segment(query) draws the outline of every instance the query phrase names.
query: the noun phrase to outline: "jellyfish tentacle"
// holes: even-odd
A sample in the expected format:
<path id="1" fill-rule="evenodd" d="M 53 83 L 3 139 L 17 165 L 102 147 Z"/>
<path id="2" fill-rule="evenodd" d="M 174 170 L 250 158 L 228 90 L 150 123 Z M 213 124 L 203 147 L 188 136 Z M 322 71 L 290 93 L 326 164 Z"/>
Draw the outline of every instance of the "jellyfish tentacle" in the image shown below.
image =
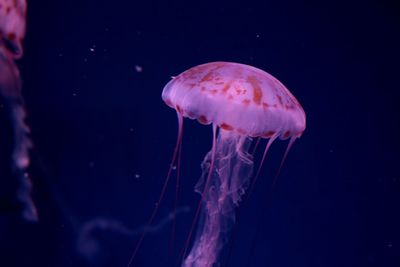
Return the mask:
<path id="1" fill-rule="evenodd" d="M 198 204 L 196 211 L 195 216 L 192 222 L 190 230 L 186 240 L 185 243 L 181 256 L 183 261 L 185 257 L 190 244 L 191 239 L 192 235 L 200 214 L 201 207 L 203 203 L 206 194 L 209 188 L 210 182 L 214 167 L 216 155 L 217 137 L 216 138 L 217 132 L 217 127 L 214 123 L 213 126 L 213 139 L 212 148 L 210 152 L 211 157 L 207 178 L 206 178 L 203 191 L 201 193 L 201 198 Z"/>
<path id="2" fill-rule="evenodd" d="M 176 143 L 171 161 L 165 180 L 155 207 L 150 217 L 149 218 L 145 228 L 146 229 L 149 229 L 154 220 L 155 217 L 159 209 L 159 207 L 164 197 L 166 190 L 168 184 L 172 173 L 173 167 L 174 164 L 177 158 L 177 157 L 182 140 L 183 124 L 183 116 L 178 112 L 177 111 L 178 121 L 178 131 Z M 127 265 L 128 267 L 132 264 L 143 241 L 145 236 L 148 232 L 145 230 L 140 237 L 133 252 Z"/>
<path id="3" fill-rule="evenodd" d="M 268 151 L 269 151 L 270 147 L 275 140 L 279 136 L 276 134 L 270 138 L 269 139 L 265 148 L 262 158 L 260 162 L 255 176 L 254 177 L 253 182 L 252 180 L 251 185 L 248 194 L 248 198 L 249 198 L 254 189 L 254 187 L 259 176 Z"/>
<path id="4" fill-rule="evenodd" d="M 170 243 L 170 255 L 173 255 L 174 251 L 174 246 L 176 230 L 176 213 L 178 205 L 179 190 L 180 180 L 181 157 L 182 151 L 182 139 L 179 145 L 176 168 L 176 176 L 175 195 L 174 206 L 172 214 L 172 229 Z M 184 136 L 180 137 L 183 138 L 183 137 Z"/>
<path id="5" fill-rule="evenodd" d="M 261 140 L 261 137 L 257 137 L 256 143 L 255 144 L 252 150 L 251 154 L 254 158 L 255 153 L 257 150 L 259 144 Z"/>
<path id="6" fill-rule="evenodd" d="M 280 174 L 282 168 L 289 152 L 294 143 L 297 138 L 298 137 L 294 136 L 290 138 L 288 145 L 283 156 L 281 161 L 277 172 L 276 173 L 275 177 L 274 177 L 272 185 L 272 190 L 276 184 L 278 178 Z"/>
<path id="7" fill-rule="evenodd" d="M 117 220 L 105 217 L 98 217 L 90 220 L 83 223 L 79 230 L 79 234 L 76 243 L 76 251 L 83 256 L 87 261 L 92 262 L 98 257 L 102 249 L 101 240 L 97 238 L 97 232 L 106 232 L 131 237 L 138 236 L 145 231 L 148 233 L 156 233 L 164 229 L 173 219 L 174 214 L 177 216 L 184 213 L 188 213 L 191 209 L 187 206 L 181 206 L 176 209 L 176 211 L 171 212 L 147 228 L 147 225 L 136 227 L 138 228 L 130 228 L 123 223 Z"/>
<path id="8" fill-rule="evenodd" d="M 268 198 L 265 205 L 267 205 L 268 200 L 270 200 L 271 194 L 273 191 L 275 187 L 282 168 L 285 161 L 290 150 L 293 145 L 295 140 L 299 137 L 295 136 L 294 136 L 290 138 L 288 145 L 281 160 L 280 165 L 275 175 L 273 180 L 272 185 L 269 191 L 271 193 L 267 194 Z M 259 234 L 261 228 L 262 220 L 259 215 L 257 226 L 256 229 L 256 233 L 254 236 L 252 243 L 250 247 L 250 251 L 248 261 L 248 266 L 250 266 L 250 262 L 254 253 L 257 241 Z"/>

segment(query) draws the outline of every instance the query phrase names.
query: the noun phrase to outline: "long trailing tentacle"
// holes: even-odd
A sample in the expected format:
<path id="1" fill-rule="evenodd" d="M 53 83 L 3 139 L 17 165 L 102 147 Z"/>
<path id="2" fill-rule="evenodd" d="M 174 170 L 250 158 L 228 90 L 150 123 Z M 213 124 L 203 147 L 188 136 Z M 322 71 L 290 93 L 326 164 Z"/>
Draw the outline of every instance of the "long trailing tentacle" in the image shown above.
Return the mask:
<path id="1" fill-rule="evenodd" d="M 182 140 L 179 144 L 178 155 L 177 154 L 176 174 L 175 192 L 174 209 L 173 207 L 172 217 L 173 215 L 172 223 L 172 227 L 170 243 L 170 255 L 173 255 L 174 251 L 174 247 L 176 230 L 176 212 L 178 205 L 179 190 L 180 182 L 180 174 L 181 164 L 182 144 Z"/>
<path id="2" fill-rule="evenodd" d="M 182 140 L 183 122 L 183 115 L 178 112 L 177 111 L 178 121 L 178 130 L 177 139 L 171 162 L 169 166 L 168 172 L 166 177 L 157 203 L 146 225 L 146 229 L 148 229 L 152 224 L 158 211 L 160 205 L 164 197 L 168 183 L 172 174 L 174 164 L 175 164 L 180 148 Z M 128 267 L 132 264 L 143 241 L 145 236 L 148 232 L 144 230 L 138 241 L 129 261 L 127 265 Z"/>
<path id="3" fill-rule="evenodd" d="M 274 179 L 273 178 L 272 188 L 273 190 L 278 178 L 280 174 L 282 168 L 289 152 L 294 143 L 294 141 L 298 138 L 295 136 L 290 138 L 288 145 L 283 156 L 277 172 L 276 173 Z"/>
<path id="4" fill-rule="evenodd" d="M 250 196 L 254 189 L 254 187 L 259 176 L 268 151 L 269 151 L 270 147 L 274 141 L 278 136 L 279 135 L 273 135 L 268 141 L 266 146 L 261 160 L 259 164 L 259 166 L 251 184 L 250 189 L 248 193 L 248 197 Z"/>
<path id="5" fill-rule="evenodd" d="M 271 199 L 272 197 L 272 193 L 275 187 L 282 168 L 289 152 L 294 143 L 294 142 L 298 137 L 295 136 L 290 139 L 281 161 L 278 169 L 275 175 L 271 186 L 268 194 L 267 195 L 268 199 L 264 202 L 264 206 L 266 206 Z M 257 240 L 260 236 L 259 233 L 261 230 L 262 220 L 259 215 L 258 222 L 256 228 L 256 233 L 253 239 L 250 247 L 248 260 L 248 264 L 250 267 L 251 260 L 253 257 L 257 242 Z"/>

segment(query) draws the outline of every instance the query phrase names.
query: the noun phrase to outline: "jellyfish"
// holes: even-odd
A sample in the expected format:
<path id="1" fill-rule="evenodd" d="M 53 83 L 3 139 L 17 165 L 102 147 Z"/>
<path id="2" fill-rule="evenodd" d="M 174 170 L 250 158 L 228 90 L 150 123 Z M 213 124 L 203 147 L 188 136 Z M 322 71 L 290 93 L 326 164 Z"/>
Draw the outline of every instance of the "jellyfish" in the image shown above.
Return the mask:
<path id="1" fill-rule="evenodd" d="M 0 0 L 0 97 L 3 103 L 2 107 L 7 114 L 11 121 L 13 126 L 13 143 L 12 162 L 11 162 L 13 174 L 18 180 L 19 186 L 17 193 L 18 200 L 22 205 L 22 211 L 23 217 L 29 221 L 37 221 L 37 215 L 36 209 L 30 195 L 31 187 L 31 182 L 27 170 L 30 162 L 29 155 L 29 150 L 32 144 L 29 138 L 29 128 L 25 122 L 26 111 L 25 113 L 24 103 L 21 92 L 21 80 L 18 68 L 14 61 L 21 58 L 23 54 L 23 49 L 22 42 L 25 36 L 27 4 L 25 0 Z"/>
<path id="2" fill-rule="evenodd" d="M 296 138 L 300 137 L 305 129 L 305 112 L 297 100 L 281 82 L 266 72 L 251 66 L 237 63 L 225 62 L 213 62 L 196 66 L 185 71 L 172 79 L 164 88 L 162 94 L 163 101 L 170 107 L 176 110 L 178 121 L 178 136 L 170 168 L 155 209 L 150 217 L 149 225 L 152 221 L 165 192 L 166 185 L 171 175 L 172 166 L 175 161 L 179 164 L 182 136 L 183 118 L 193 119 L 204 125 L 212 124 L 212 148 L 206 155 L 201 165 L 202 169 L 202 174 L 194 189 L 202 196 L 198 206 L 182 252 L 182 267 L 207 267 L 218 266 L 219 255 L 228 239 L 230 231 L 235 222 L 235 210 L 250 184 L 254 183 L 259 174 L 268 150 L 271 145 L 278 137 L 283 140 L 289 139 L 289 143 L 283 158 L 282 163 Z M 252 181 L 250 181 L 253 171 L 253 157 L 249 150 L 252 143 L 257 138 L 268 139 L 259 167 Z M 188 250 L 196 224 L 197 232 L 190 250 Z M 130 262 L 137 252 L 137 245 Z M 143 234 L 138 244 L 143 240 Z"/>

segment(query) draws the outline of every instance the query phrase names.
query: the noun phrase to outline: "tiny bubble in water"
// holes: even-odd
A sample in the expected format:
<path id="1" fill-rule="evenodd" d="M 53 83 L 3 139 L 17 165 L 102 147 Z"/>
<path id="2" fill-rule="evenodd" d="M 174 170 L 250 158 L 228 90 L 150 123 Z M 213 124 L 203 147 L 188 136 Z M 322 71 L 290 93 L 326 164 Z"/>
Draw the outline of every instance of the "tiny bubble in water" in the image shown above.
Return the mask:
<path id="1" fill-rule="evenodd" d="M 135 71 L 140 73 L 141 72 L 143 71 L 143 67 L 138 65 L 135 65 Z"/>

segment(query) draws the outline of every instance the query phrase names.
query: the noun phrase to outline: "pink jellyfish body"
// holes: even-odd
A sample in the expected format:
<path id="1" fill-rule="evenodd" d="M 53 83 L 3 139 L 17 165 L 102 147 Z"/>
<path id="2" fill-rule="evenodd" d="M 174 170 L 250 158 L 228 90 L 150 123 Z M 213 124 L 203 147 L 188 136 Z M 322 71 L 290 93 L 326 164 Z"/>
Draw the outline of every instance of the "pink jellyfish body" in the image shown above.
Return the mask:
<path id="1" fill-rule="evenodd" d="M 295 139 L 300 137 L 305 129 L 305 114 L 300 104 L 284 85 L 271 75 L 261 70 L 248 65 L 226 62 L 213 62 L 194 67 L 173 78 L 163 89 L 162 98 L 167 105 L 176 110 L 178 117 L 178 136 L 171 164 L 156 206 L 151 215 L 146 228 L 152 224 L 164 195 L 170 178 L 175 161 L 177 161 L 177 179 L 175 206 L 176 208 L 179 177 L 179 168 L 184 117 L 198 120 L 201 124 L 213 124 L 213 144 L 202 163 L 202 176 L 194 189 L 202 195 L 182 254 L 184 267 L 211 267 L 218 262 L 218 256 L 226 241 L 229 231 L 235 223 L 235 210 L 250 183 L 250 179 L 253 169 L 253 156 L 248 151 L 254 137 L 269 139 L 258 169 L 252 182 L 253 186 L 260 172 L 263 161 L 270 146 L 276 138 L 286 139 L 290 138 L 289 144 L 282 161 L 282 163 Z M 144 231 L 141 236 L 127 266 L 132 264 L 147 231 Z M 197 224 L 197 234 L 189 253 L 186 257 L 196 222 Z M 173 233 L 176 228 L 173 224 Z"/>
<path id="2" fill-rule="evenodd" d="M 175 152 L 180 151 L 183 117 L 198 120 L 201 124 L 213 124 L 213 144 L 211 149 L 205 157 L 202 164 L 203 175 L 195 188 L 201 195 L 201 199 L 183 254 L 184 258 L 183 266 L 212 267 L 218 260 L 218 255 L 227 239 L 227 235 L 235 220 L 235 209 L 249 184 L 253 168 L 253 157 L 247 152 L 254 137 L 269 138 L 261 164 L 270 145 L 279 136 L 281 140 L 291 138 L 285 155 L 295 139 L 300 137 L 305 129 L 305 114 L 300 104 L 284 85 L 271 75 L 261 70 L 251 66 L 236 63 L 224 62 L 213 62 L 191 68 L 172 79 L 165 87 L 162 93 L 162 98 L 166 104 L 177 111 L 179 122 L 179 130 L 177 146 Z M 196 238 L 187 256 L 186 251 L 189 245 L 193 229 L 198 218 Z"/>
<path id="3" fill-rule="evenodd" d="M 22 42 L 25 36 L 27 3 L 26 0 L 0 0 L 0 98 L 12 122 L 13 130 L 14 142 L 12 160 L 11 164 L 14 176 L 19 180 L 20 186 L 17 193 L 17 197 L 23 207 L 23 217 L 28 220 L 33 221 L 37 221 L 37 215 L 36 210 L 30 195 L 31 182 L 26 171 L 29 165 L 29 151 L 31 144 L 29 137 L 29 129 L 25 122 L 25 112 L 21 90 L 21 81 L 19 71 L 15 61 L 23 56 L 23 49 Z"/>

